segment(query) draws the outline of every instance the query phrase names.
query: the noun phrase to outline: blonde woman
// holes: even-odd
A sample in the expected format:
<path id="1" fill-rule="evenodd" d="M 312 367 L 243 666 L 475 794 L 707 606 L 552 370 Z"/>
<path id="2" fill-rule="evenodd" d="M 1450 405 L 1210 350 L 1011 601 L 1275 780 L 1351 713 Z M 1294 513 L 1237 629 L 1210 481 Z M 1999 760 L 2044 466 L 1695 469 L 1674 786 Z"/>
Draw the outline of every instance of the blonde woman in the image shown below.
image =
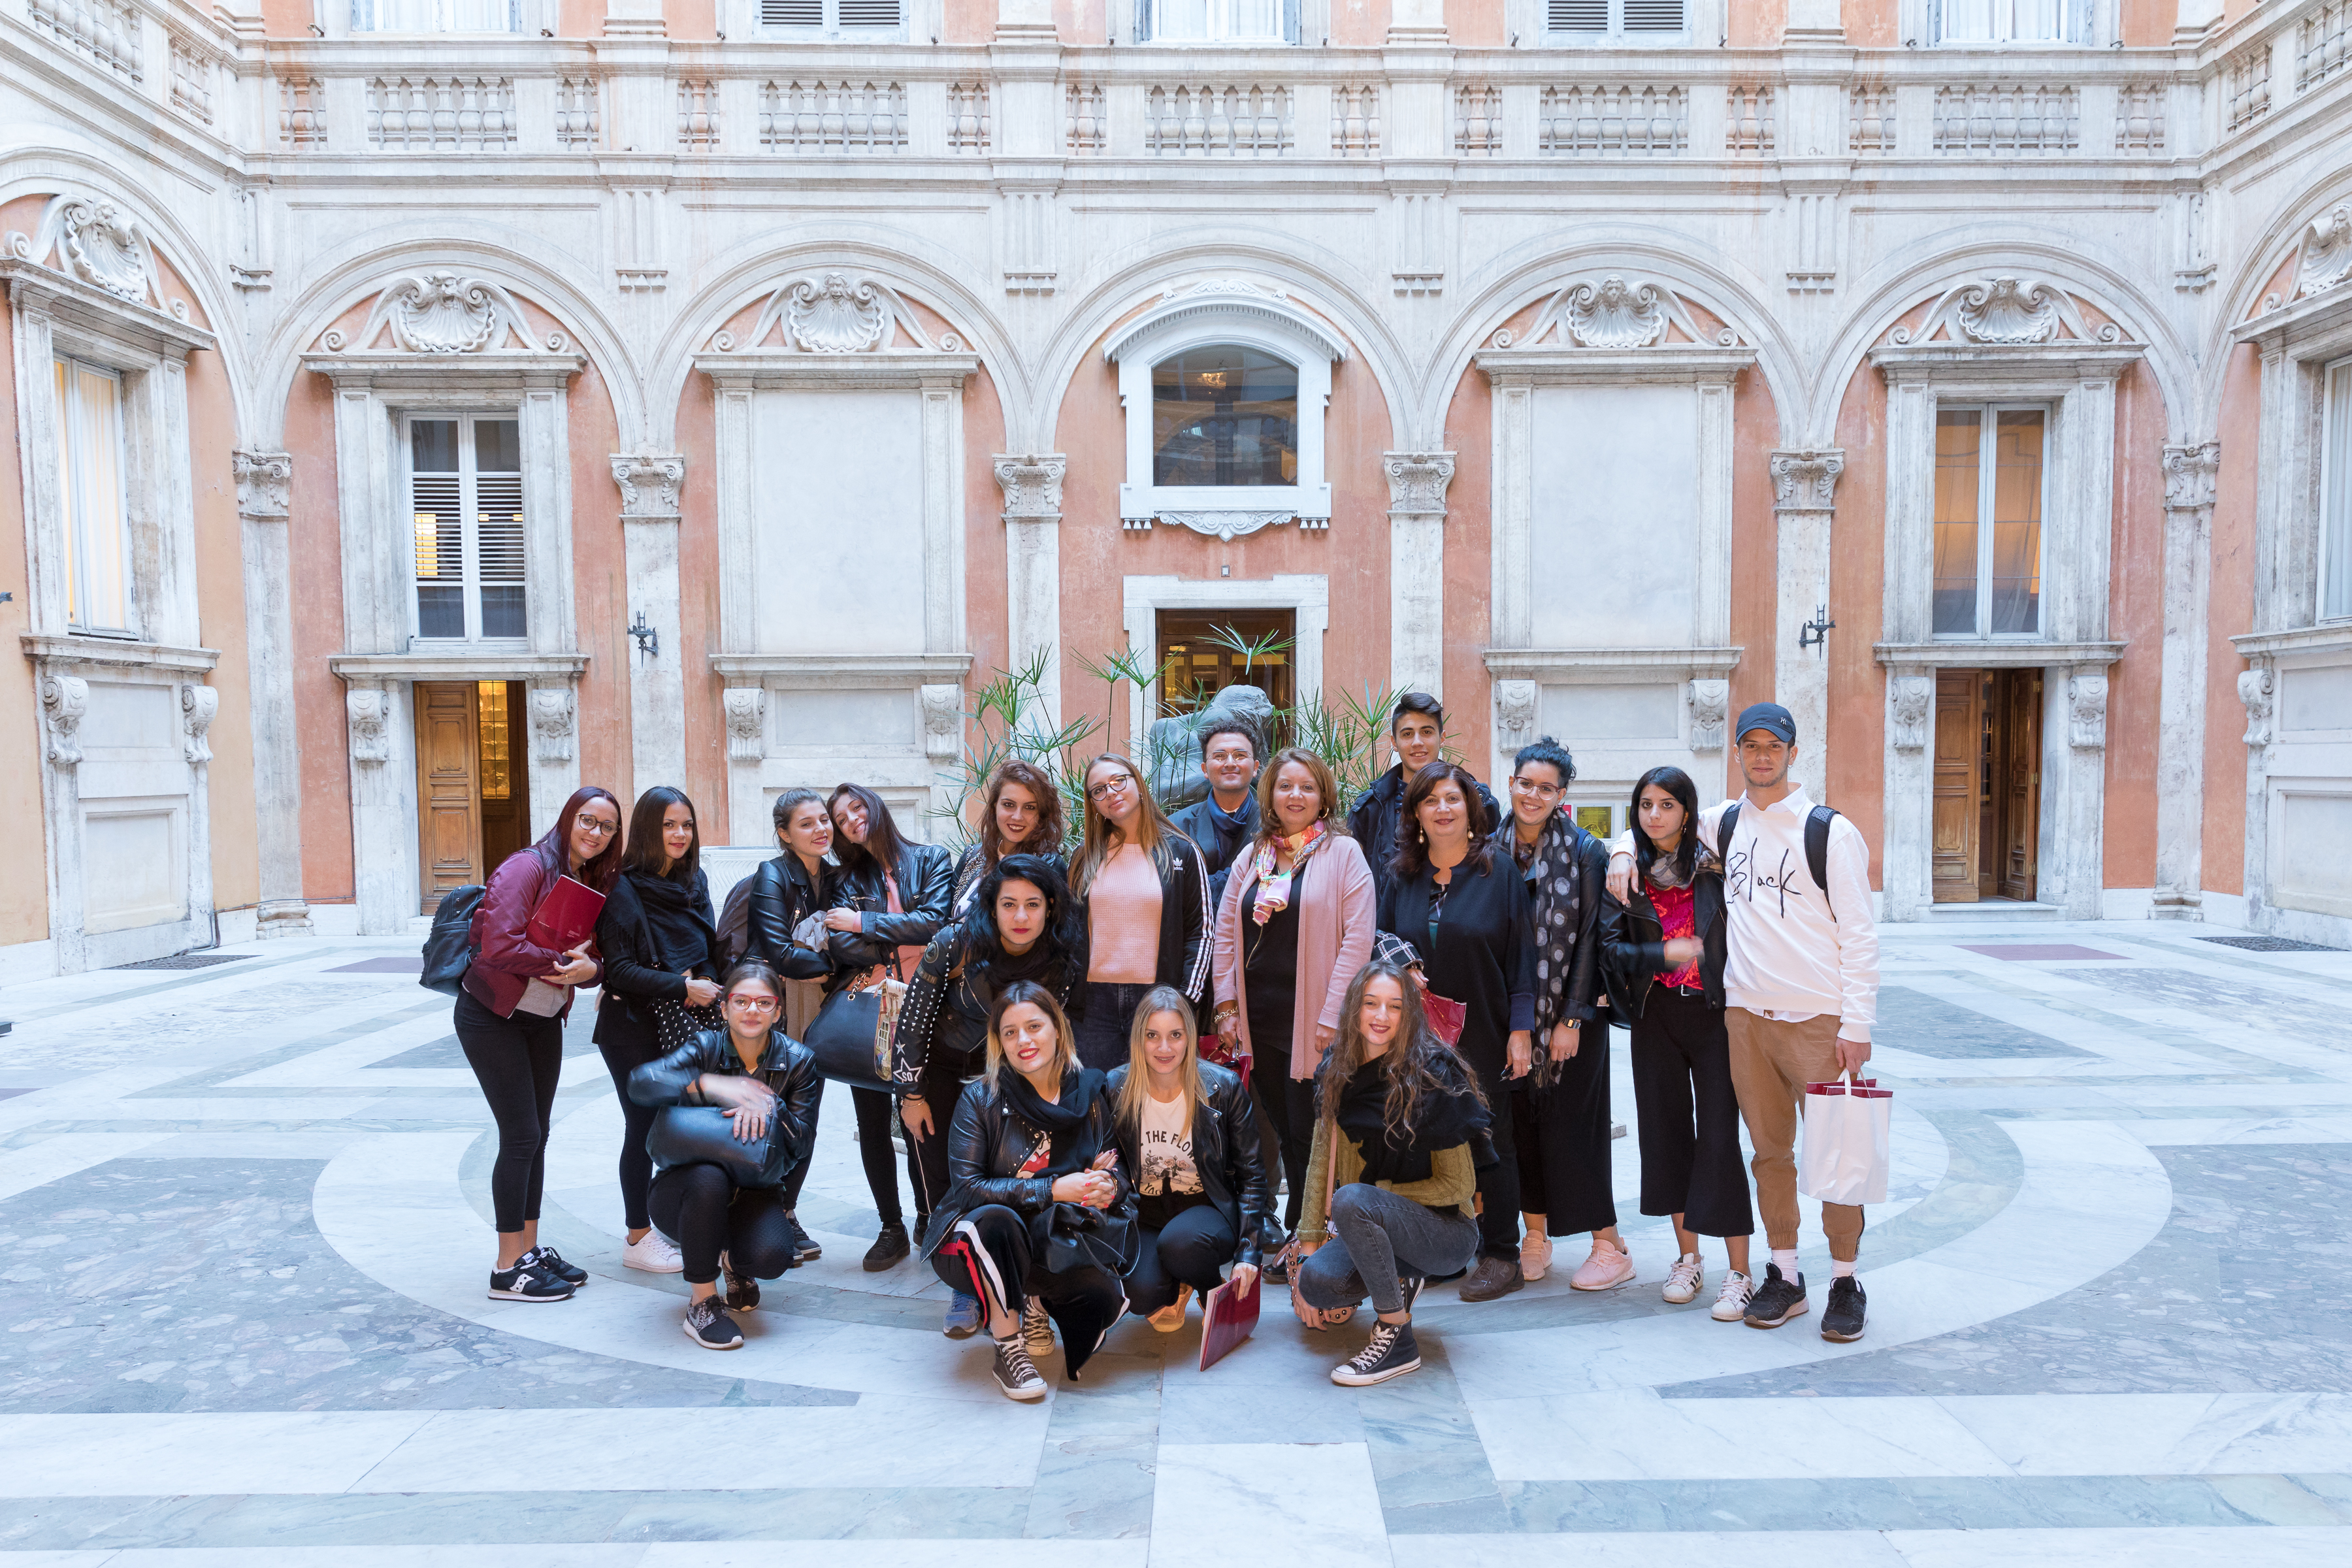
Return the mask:
<path id="1" fill-rule="evenodd" d="M 1200 1059 L 1194 1014 L 1183 995 L 1162 985 L 1145 994 L 1131 1030 L 1129 1062 L 1108 1075 L 1120 1157 L 1138 1191 L 1139 1260 L 1125 1282 L 1128 1308 L 1164 1333 L 1182 1328 L 1191 1293 L 1213 1290 L 1227 1262 L 1236 1280 L 1255 1279 L 1260 1259 L 1260 1237 L 1271 1203 L 1248 1094 L 1239 1074 Z"/>
<path id="2" fill-rule="evenodd" d="M 1126 1061 L 1129 1031 L 1143 994 L 1154 985 L 1171 985 L 1197 1008 L 1204 1002 L 1210 969 L 1210 879 L 1200 847 L 1175 829 L 1150 795 L 1141 772 L 1126 756 L 1106 752 L 1086 770 L 1083 838 L 1069 879 L 1085 914 L 1088 943 L 1087 984 L 1079 1012 L 1077 1051 L 1081 1062 L 1104 1073 Z"/>
<path id="3" fill-rule="evenodd" d="M 936 1210 L 923 1252 L 945 1284 L 978 1299 L 995 1352 L 993 1373 L 1003 1393 L 1022 1403 L 1042 1398 L 1048 1390 L 1032 1358 L 1048 1352 L 1057 1327 L 1066 1348 L 1066 1369 L 1072 1382 L 1125 1310 L 1118 1250 L 1127 1239 L 1133 1205 L 1120 1166 L 1104 1076 L 1076 1062 L 1067 1019 L 1049 991 L 1032 981 L 1016 981 L 999 991 L 989 1009 L 986 1068 L 961 1093 L 948 1135 L 950 1188 Z M 1074 1223 L 1073 1208 L 1097 1211 L 1086 1224 Z"/>

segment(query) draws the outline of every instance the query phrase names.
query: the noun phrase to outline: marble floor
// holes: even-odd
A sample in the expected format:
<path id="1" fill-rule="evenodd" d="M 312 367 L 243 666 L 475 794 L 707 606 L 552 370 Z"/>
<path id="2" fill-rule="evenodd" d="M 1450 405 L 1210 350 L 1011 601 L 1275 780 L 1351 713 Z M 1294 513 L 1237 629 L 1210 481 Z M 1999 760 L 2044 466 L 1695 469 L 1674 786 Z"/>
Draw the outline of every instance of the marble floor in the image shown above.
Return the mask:
<path id="1" fill-rule="evenodd" d="M 119 970 L 3 989 L 0 994 L 0 1564 L 841 1564 L 1190 1565 L 1221 1551 L 1276 1563 L 1652 1563 L 1737 1555 L 1831 1564 L 2290 1563 L 2352 1559 L 2352 953 L 2257 951 L 2209 926 L 1967 922 L 1888 931 L 1878 1067 L 1895 1091 L 1892 1192 L 1868 1216 L 1868 1337 L 1832 1346 L 1809 1319 L 1769 1334 L 1718 1323 L 1698 1304 L 1662 1301 L 1672 1231 L 1633 1213 L 1638 1151 L 1617 1144 L 1618 1187 L 1639 1281 L 1612 1293 L 1570 1292 L 1568 1269 L 1495 1304 L 1423 1298 L 1420 1373 L 1369 1391 L 1339 1390 L 1324 1376 L 1362 1330 L 1310 1336 L 1272 1307 L 1258 1338 L 1207 1373 L 1197 1370 L 1197 1323 L 1166 1337 L 1130 1318 L 1078 1384 L 1023 1407 L 995 1394 L 981 1350 L 940 1336 L 941 1289 L 919 1264 L 869 1276 L 857 1264 L 877 1226 L 836 1089 L 802 1213 L 826 1255 L 771 1287 L 737 1353 L 705 1352 L 677 1331 L 683 1284 L 620 1267 L 619 1109 L 579 1010 L 549 1157 L 545 1234 L 593 1279 L 571 1302 L 530 1306 L 488 1300 L 489 1123 L 439 998 L 415 984 L 415 941 L 286 941 L 226 951 L 212 968 Z M 1820 1289 L 1828 1264 L 1809 1215 L 1804 1263 Z M 1622 1121 L 1633 1121 L 1622 1032 L 1613 1078 Z"/>

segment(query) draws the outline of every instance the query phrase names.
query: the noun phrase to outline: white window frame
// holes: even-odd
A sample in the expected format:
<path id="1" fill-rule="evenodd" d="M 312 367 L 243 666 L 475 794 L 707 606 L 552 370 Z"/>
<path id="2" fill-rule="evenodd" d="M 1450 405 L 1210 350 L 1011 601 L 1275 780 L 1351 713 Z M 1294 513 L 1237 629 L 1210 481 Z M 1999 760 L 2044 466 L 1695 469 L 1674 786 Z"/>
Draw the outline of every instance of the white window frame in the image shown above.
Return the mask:
<path id="1" fill-rule="evenodd" d="M 2319 500 L 2319 546 L 2317 568 L 2317 622 L 2329 623 L 2352 620 L 2352 356 L 2334 361 L 2322 368 L 2322 427 Z M 2335 578 L 2344 578 L 2342 595 L 2330 599 Z"/>
<path id="2" fill-rule="evenodd" d="M 411 499 L 403 514 L 408 518 L 412 568 L 409 601 L 411 645 L 416 651 L 463 647 L 520 650 L 528 647 L 531 595 L 532 556 L 528 521 L 524 531 L 524 636 L 494 637 L 484 635 L 481 599 L 479 472 L 476 458 L 476 425 L 485 421 L 512 422 L 518 426 L 518 476 L 522 491 L 521 509 L 527 520 L 530 515 L 530 466 L 521 456 L 521 415 L 520 409 L 449 410 L 407 409 L 398 416 L 403 495 Z M 421 582 L 414 575 L 414 506 L 413 426 L 420 421 L 454 421 L 458 426 L 459 519 L 461 526 L 460 578 L 465 634 L 456 638 L 426 636 L 421 630 Z"/>
<path id="3" fill-rule="evenodd" d="M 2043 416 L 2042 454 L 2039 468 L 2037 504 L 2037 578 L 2047 580 L 2052 445 L 2056 426 L 2056 411 L 2050 404 L 2035 401 L 1992 401 L 1978 403 L 1954 398 L 1937 402 L 1937 425 L 1944 411 L 1975 411 L 1979 416 L 1976 615 L 1974 627 L 1968 632 L 1930 633 L 1938 641 L 2044 641 L 2044 607 L 2037 599 L 2035 628 L 2030 632 L 1996 634 L 1990 631 L 1994 525 L 1993 510 L 1998 469 L 1997 456 L 1998 417 L 2003 413 L 2035 412 Z M 1929 534 L 1931 596 L 1933 590 L 1933 527 Z"/>
<path id="4" fill-rule="evenodd" d="M 761 0 L 739 0 L 749 18 L 749 36 L 799 41 L 844 41 L 866 42 L 898 41 L 908 38 L 917 0 L 898 0 L 898 18 L 893 25 L 844 25 L 840 19 L 843 0 L 817 0 L 823 19 L 816 25 L 771 23 L 766 20 Z"/>
<path id="5" fill-rule="evenodd" d="M 538 18 L 538 0 L 350 0 L 349 26 L 350 33 L 399 36 L 511 36 L 526 33 Z M 467 25 L 502 6 L 508 17 L 504 26 L 491 26 Z M 386 12 L 412 13 L 397 16 L 397 22 L 424 24 L 400 26 L 382 18 Z"/>
<path id="6" fill-rule="evenodd" d="M 60 531 L 66 556 L 67 625 L 72 633 L 137 639 L 141 624 L 130 514 L 129 445 L 125 434 L 130 385 L 122 370 L 68 353 L 58 353 L 51 361 L 66 383 L 58 405 Z M 116 625 L 92 619 L 87 581 L 94 550 L 88 500 L 92 487 L 87 471 L 93 442 L 103 440 L 112 447 L 115 492 L 113 509 L 121 595 L 121 620 Z M 81 399 L 78 377 L 85 372 L 110 382 L 115 391 L 107 430 L 95 432 Z"/>
<path id="7" fill-rule="evenodd" d="M 2014 5 L 2031 4 L 2032 0 L 1991 0 L 1997 23 L 2005 15 L 2010 22 L 2010 36 L 2001 36 L 1998 24 L 1991 39 L 1951 39 L 1946 34 L 1946 9 L 1952 0 L 1899 0 L 1898 32 L 1906 44 L 1952 50 L 2068 49 L 2101 46 L 2116 37 L 2116 0 L 2060 0 L 2059 36 L 2053 38 L 2014 37 Z"/>
<path id="8" fill-rule="evenodd" d="M 1626 24 L 1627 0 L 1606 0 L 1607 24 L 1601 29 L 1552 27 L 1550 0 L 1533 0 L 1546 46 L 1556 47 L 1641 47 L 1690 43 L 1698 33 L 1701 0 L 1682 0 L 1682 26 L 1673 29 L 1629 29 Z M 1591 4 L 1602 4 L 1605 0 L 1587 0 Z"/>
<path id="9" fill-rule="evenodd" d="M 1162 37 L 1161 12 L 1168 0 L 1139 0 L 1139 14 L 1148 28 L 1142 41 L 1168 47 L 1246 47 L 1287 46 L 1295 42 L 1299 23 L 1297 0 L 1205 0 L 1207 19 L 1204 37 L 1179 38 Z M 1263 9 L 1270 3 L 1275 30 L 1265 34 L 1240 32 L 1235 17 L 1244 8 Z"/>

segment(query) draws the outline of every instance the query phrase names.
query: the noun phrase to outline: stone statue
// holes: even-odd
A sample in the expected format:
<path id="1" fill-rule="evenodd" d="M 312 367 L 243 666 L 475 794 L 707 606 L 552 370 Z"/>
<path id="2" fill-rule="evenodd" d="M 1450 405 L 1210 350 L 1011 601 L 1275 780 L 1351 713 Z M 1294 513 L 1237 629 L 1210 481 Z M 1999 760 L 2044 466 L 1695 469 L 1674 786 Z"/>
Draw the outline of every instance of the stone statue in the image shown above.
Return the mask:
<path id="1" fill-rule="evenodd" d="M 1153 721 L 1147 734 L 1147 755 L 1134 760 L 1149 772 L 1154 796 L 1170 814 L 1202 798 L 1208 793 L 1208 784 L 1201 766 L 1200 737 L 1213 721 L 1234 718 L 1247 721 L 1258 737 L 1257 748 L 1263 759 L 1275 728 L 1275 709 L 1265 690 L 1253 685 L 1234 683 L 1219 691 L 1209 705 L 1194 712 L 1173 715 Z"/>

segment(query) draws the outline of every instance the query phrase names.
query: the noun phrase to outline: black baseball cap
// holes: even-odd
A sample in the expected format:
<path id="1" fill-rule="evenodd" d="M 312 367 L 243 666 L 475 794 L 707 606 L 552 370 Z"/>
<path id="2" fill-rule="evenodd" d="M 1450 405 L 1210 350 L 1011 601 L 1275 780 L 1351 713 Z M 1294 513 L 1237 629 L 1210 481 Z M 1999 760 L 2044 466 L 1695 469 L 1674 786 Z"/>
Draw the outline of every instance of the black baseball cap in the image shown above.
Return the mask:
<path id="1" fill-rule="evenodd" d="M 1795 722 L 1789 710 L 1777 703 L 1759 702 L 1747 706 L 1739 714 L 1734 734 L 1735 743 L 1751 731 L 1764 730 L 1793 746 L 1797 741 Z"/>

